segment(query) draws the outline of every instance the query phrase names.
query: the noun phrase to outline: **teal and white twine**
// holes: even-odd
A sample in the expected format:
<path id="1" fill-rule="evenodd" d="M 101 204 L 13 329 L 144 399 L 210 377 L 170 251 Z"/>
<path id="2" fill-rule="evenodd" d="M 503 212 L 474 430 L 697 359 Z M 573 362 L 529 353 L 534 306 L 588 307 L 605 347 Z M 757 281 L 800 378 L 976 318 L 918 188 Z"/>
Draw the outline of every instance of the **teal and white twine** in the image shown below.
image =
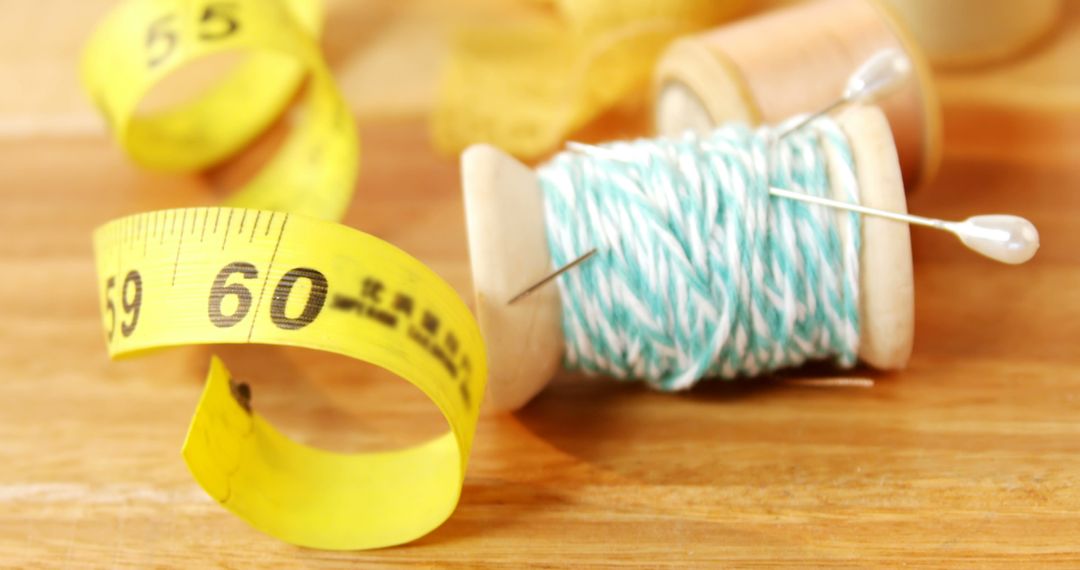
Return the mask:
<path id="1" fill-rule="evenodd" d="M 769 196 L 769 186 L 833 198 L 826 156 L 838 157 L 841 167 L 832 171 L 847 201 L 858 202 L 855 166 L 847 139 L 833 120 L 825 118 L 777 142 L 773 129 L 728 125 L 708 135 L 614 143 L 598 147 L 596 153 L 564 152 L 537 171 L 545 196 L 548 239 L 553 265 L 559 268 L 594 247 L 599 253 L 558 280 L 561 296 L 567 368 L 624 379 L 641 379 L 662 390 L 684 390 L 704 378 L 756 376 L 811 360 L 833 359 L 841 366 L 854 365 L 859 343 L 859 253 L 860 217 L 856 214 Z"/>

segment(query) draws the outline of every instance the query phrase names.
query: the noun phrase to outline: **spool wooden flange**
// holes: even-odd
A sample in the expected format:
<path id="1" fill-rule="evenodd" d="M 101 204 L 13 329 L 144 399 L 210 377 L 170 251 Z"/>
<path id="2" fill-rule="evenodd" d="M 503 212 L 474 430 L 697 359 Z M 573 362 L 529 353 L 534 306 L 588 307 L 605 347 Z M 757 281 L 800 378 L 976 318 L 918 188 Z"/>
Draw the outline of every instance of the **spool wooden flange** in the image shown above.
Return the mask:
<path id="1" fill-rule="evenodd" d="M 654 119 L 657 132 L 663 136 L 674 136 L 687 130 L 706 131 L 723 122 L 739 120 L 753 124 L 778 122 L 796 114 L 820 110 L 840 97 L 850 74 L 871 56 L 882 49 L 897 49 L 907 54 L 914 66 L 914 81 L 878 102 L 890 121 L 906 187 L 913 190 L 934 177 L 940 158 L 940 112 L 928 64 L 915 42 L 886 8 L 868 0 L 816 0 L 778 10 L 675 41 L 658 63 L 654 78 L 655 101 Z"/>
<path id="2" fill-rule="evenodd" d="M 489 411 L 517 410 L 537 394 L 559 370 L 564 347 L 561 325 L 561 307 L 558 287 L 548 286 L 510 306 L 508 300 L 553 270 L 547 240 L 542 194 L 536 174 L 511 156 L 489 145 L 475 145 L 462 154 L 462 176 L 477 315 L 488 348 L 489 382 L 485 404 Z M 860 313 L 862 331 L 859 358 L 877 369 L 897 369 L 905 366 L 911 352 L 914 328 L 912 266 L 908 226 L 901 223 L 865 216 L 862 226 Z M 852 144 L 863 205 L 905 213 L 906 200 L 893 139 L 885 116 L 875 107 L 855 107 L 840 115 L 839 122 Z M 830 170 L 839 162 L 830 156 Z"/>

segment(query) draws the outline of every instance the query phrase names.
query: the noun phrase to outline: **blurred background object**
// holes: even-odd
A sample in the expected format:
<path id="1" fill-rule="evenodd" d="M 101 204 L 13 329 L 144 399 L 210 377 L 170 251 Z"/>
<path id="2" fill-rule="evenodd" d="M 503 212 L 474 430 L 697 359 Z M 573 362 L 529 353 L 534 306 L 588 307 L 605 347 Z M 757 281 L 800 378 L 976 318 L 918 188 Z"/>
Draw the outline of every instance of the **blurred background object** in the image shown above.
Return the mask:
<path id="1" fill-rule="evenodd" d="M 587 0 L 559 0 L 555 14 L 537 16 L 508 26 L 504 23 L 464 29 L 454 41 L 444 72 L 432 126 L 436 145 L 445 152 L 459 152 L 471 143 L 488 142 L 524 158 L 536 158 L 557 148 L 566 137 L 612 107 L 629 99 L 643 100 L 656 59 L 669 42 L 680 35 L 715 24 L 733 16 L 743 7 L 744 0 L 681 0 L 672 2 Z"/>
<path id="2" fill-rule="evenodd" d="M 687 129 L 702 130 L 731 120 L 774 124 L 796 114 L 814 112 L 832 103 L 844 90 L 848 77 L 863 63 L 884 49 L 905 54 L 914 69 L 912 76 L 900 89 L 875 102 L 886 112 L 896 143 L 907 188 L 914 188 L 931 179 L 940 159 L 940 112 L 930 70 L 918 46 L 903 27 L 872 2 L 864 0 L 820 0 L 795 4 L 676 41 L 664 54 L 655 72 L 655 125 L 660 134 L 675 135 Z"/>
<path id="3" fill-rule="evenodd" d="M 443 64 L 453 58 L 451 51 L 463 29 L 475 29 L 482 24 L 532 27 L 540 20 L 574 35 L 551 0 L 464 0 L 450 4 L 436 0 L 327 0 L 322 45 L 337 80 L 358 119 L 429 116 L 436 111 L 441 77 L 454 72 Z M 39 0 L 32 9 L 20 0 L 0 0 L 4 16 L 0 23 L 0 77 L 19 88 L 0 89 L 0 134 L 7 136 L 33 135 L 74 136 L 102 134 L 105 127 L 78 87 L 78 56 L 90 31 L 116 0 L 89 0 L 73 3 L 62 0 Z M 1034 45 L 990 66 L 938 68 L 934 78 L 944 111 L 946 131 L 955 118 L 966 122 L 972 108 L 1017 112 L 1039 116 L 1063 111 L 1080 112 L 1080 29 L 1080 2 L 1064 1 L 1054 23 Z M 650 122 L 643 117 L 649 95 L 647 73 L 637 91 L 626 95 L 637 101 L 620 103 L 615 108 L 626 107 L 613 122 L 608 120 L 590 138 L 597 141 L 613 131 L 621 135 L 648 134 Z M 723 5 L 744 14 L 753 14 L 799 3 L 789 0 L 734 0 Z M 1020 121 L 1008 125 L 1025 137 L 1033 135 Z M 715 27 L 716 21 L 692 24 L 699 29 Z M 772 37 L 773 43 L 781 44 L 789 40 Z M 712 17 L 734 17 L 716 12 Z M 596 119 L 584 121 L 589 129 Z M 484 137 L 467 137 L 474 143 Z M 564 81 L 558 75 L 550 81 Z M 976 145 L 985 139 L 968 141 Z"/>
<path id="4" fill-rule="evenodd" d="M 1005 59 L 1037 43 L 1058 24 L 1063 0 L 879 0 L 891 7 L 901 19 L 905 21 L 935 65 L 950 66 L 976 65 Z"/>

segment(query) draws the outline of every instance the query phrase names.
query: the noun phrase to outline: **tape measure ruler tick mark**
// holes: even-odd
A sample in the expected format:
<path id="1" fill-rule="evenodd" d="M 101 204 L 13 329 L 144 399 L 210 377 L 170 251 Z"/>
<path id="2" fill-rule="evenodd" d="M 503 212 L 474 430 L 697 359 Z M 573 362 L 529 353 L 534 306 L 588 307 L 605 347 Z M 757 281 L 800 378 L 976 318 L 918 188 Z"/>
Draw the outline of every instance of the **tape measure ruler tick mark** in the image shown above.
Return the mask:
<path id="1" fill-rule="evenodd" d="M 374 363 L 412 382 L 432 400 L 449 422 L 449 433 L 411 448 L 375 453 L 337 454 L 293 443 L 251 410 L 246 390 L 234 383 L 221 360 L 214 359 L 182 453 L 196 479 L 212 497 L 259 529 L 293 544 L 328 549 L 372 548 L 406 542 L 427 533 L 447 519 L 458 501 L 486 382 L 486 354 L 472 314 L 449 285 L 421 263 L 385 241 L 335 223 L 347 206 L 357 174 L 358 143 L 350 116 L 312 37 L 319 10 L 313 1 L 128 0 L 108 17 L 90 42 L 83 65 L 84 82 L 107 117 L 116 138 L 140 164 L 186 171 L 217 163 L 245 146 L 283 111 L 303 79 L 308 77 L 305 118 L 266 167 L 232 197 L 232 207 L 195 208 L 149 212 L 113 220 L 95 231 L 94 242 L 104 327 L 110 356 L 121 357 L 160 347 L 214 343 L 257 343 L 314 348 Z M 242 50 L 253 55 L 197 100 L 152 116 L 139 116 L 136 106 L 154 84 L 186 63 L 226 50 Z"/>

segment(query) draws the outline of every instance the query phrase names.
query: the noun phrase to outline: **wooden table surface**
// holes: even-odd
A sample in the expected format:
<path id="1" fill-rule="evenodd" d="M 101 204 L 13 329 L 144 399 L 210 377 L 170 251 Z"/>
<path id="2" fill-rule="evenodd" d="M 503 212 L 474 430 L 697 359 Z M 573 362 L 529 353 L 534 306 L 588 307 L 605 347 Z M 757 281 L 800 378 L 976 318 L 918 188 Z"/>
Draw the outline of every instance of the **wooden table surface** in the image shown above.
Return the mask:
<path id="1" fill-rule="evenodd" d="M 78 46 L 108 1 L 0 1 L 3 26 L 0 65 L 6 83 L 0 97 L 0 270 L 0 370 L 0 567 L 346 568 L 406 565 L 492 567 L 864 565 L 971 567 L 1080 565 L 1080 157 L 1080 23 L 1075 4 L 1057 34 L 1015 62 L 940 77 L 946 120 L 945 160 L 938 180 L 912 198 L 913 211 L 952 218 L 1001 210 L 1030 217 L 1042 230 L 1042 250 L 1030 265 L 1006 268 L 970 254 L 948 236 L 916 231 L 917 338 L 912 365 L 903 373 L 854 372 L 877 381 L 875 388 L 814 388 L 777 381 L 711 385 L 677 397 L 603 380 L 561 379 L 519 414 L 482 420 L 460 506 L 446 525 L 412 544 L 373 552 L 333 553 L 298 549 L 258 533 L 205 496 L 188 473 L 178 452 L 211 352 L 221 354 L 237 375 L 253 382 L 256 408 L 298 439 L 342 451 L 418 441 L 443 429 L 436 411 L 408 384 L 340 356 L 272 347 L 180 348 L 125 362 L 108 362 L 101 336 L 89 235 L 94 226 L 124 213 L 217 201 L 212 176 L 171 176 L 140 171 L 106 138 L 78 91 L 73 72 Z M 361 121 L 364 150 L 360 191 L 346 222 L 389 240 L 429 263 L 466 296 L 470 290 L 456 161 L 431 151 L 423 114 L 430 104 L 442 19 L 438 1 L 337 3 L 326 43 Z M 418 73 L 385 75 L 395 47 L 410 53 Z M 361 86 L 380 74 L 394 77 L 377 96 Z M 828 376 L 818 368 L 796 376 Z"/>

